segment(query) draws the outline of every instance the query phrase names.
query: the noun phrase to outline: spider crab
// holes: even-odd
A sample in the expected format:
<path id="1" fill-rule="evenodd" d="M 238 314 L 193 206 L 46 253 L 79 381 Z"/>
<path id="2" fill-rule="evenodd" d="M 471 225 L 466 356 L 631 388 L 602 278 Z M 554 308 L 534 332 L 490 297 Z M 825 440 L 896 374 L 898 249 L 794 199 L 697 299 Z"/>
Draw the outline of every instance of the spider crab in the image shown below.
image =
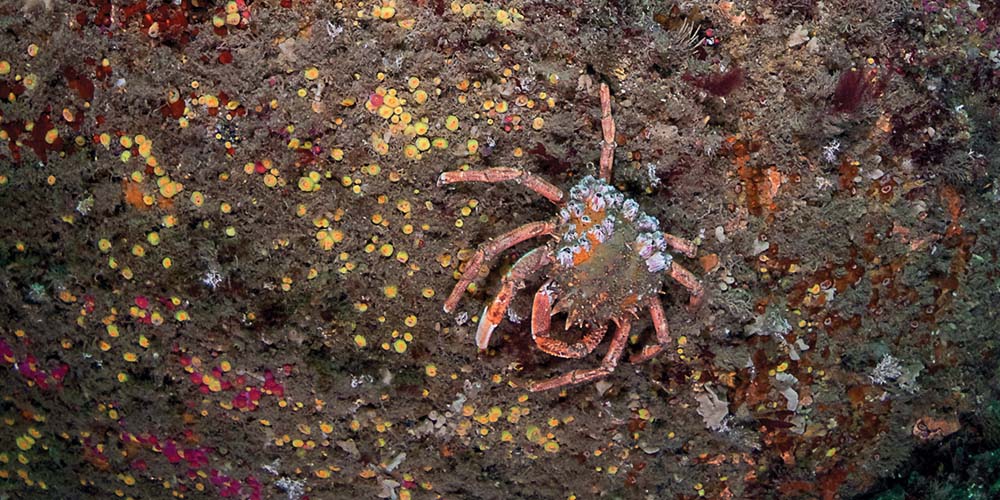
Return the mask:
<path id="1" fill-rule="evenodd" d="M 631 356 L 629 361 L 636 363 L 651 359 L 666 348 L 670 340 L 669 328 L 659 294 L 668 275 L 690 291 L 689 309 L 699 306 L 704 294 L 703 287 L 694 275 L 675 261 L 667 251 L 667 246 L 689 257 L 695 257 L 696 247 L 692 242 L 660 231 L 658 221 L 641 210 L 637 202 L 627 198 L 610 183 L 615 144 L 615 125 L 611 114 L 610 93 L 605 83 L 600 88 L 603 139 L 598 179 L 587 175 L 570 190 L 568 200 L 562 189 L 524 170 L 505 167 L 443 172 L 438 179 L 439 186 L 455 183 L 514 181 L 548 199 L 559 208 L 558 216 L 551 220 L 526 224 L 481 245 L 466 265 L 466 269 L 444 304 L 445 312 L 453 312 L 466 289 L 472 282 L 488 273 L 488 264 L 501 253 L 517 244 L 532 238 L 547 237 L 548 242 L 521 256 L 502 279 L 500 290 L 481 316 L 476 334 L 477 347 L 486 349 L 493 331 L 502 320 L 516 292 L 525 286 L 525 281 L 546 268 L 545 282 L 534 295 L 531 317 L 531 335 L 538 348 L 551 355 L 566 358 L 582 358 L 595 349 L 606 335 L 611 321 L 617 325 L 600 367 L 574 370 L 546 380 L 530 382 L 529 391 L 540 391 L 591 381 L 608 375 L 615 369 L 628 341 L 632 319 L 639 308 L 648 308 L 658 341 Z M 566 313 L 565 332 L 552 332 L 552 315 Z M 586 331 L 575 340 L 565 340 L 570 326 L 583 326 Z"/>

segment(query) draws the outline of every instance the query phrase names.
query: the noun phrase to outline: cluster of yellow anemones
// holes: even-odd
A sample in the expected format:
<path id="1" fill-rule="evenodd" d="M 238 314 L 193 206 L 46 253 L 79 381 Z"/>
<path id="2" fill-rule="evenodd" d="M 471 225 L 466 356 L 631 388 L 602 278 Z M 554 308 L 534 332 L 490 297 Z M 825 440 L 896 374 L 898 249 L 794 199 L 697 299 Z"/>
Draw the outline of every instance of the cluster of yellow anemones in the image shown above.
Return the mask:
<path id="1" fill-rule="evenodd" d="M 221 28 L 225 26 L 236 26 L 240 24 L 242 20 L 238 3 L 234 0 L 228 0 L 224 6 L 225 16 L 219 15 L 213 15 L 212 19 L 212 23 L 215 28 Z"/>
<path id="2" fill-rule="evenodd" d="M 494 14 L 496 21 L 504 27 L 511 28 L 515 22 L 523 20 L 523 15 L 515 8 L 511 8 L 509 9 L 498 9 Z"/>
<path id="3" fill-rule="evenodd" d="M 299 178 L 298 185 L 299 189 L 304 192 L 314 192 L 320 190 L 320 185 L 321 175 L 315 171 L 311 171 L 306 175 Z"/>
<path id="4" fill-rule="evenodd" d="M 153 144 L 152 140 L 141 134 L 135 136 L 125 135 L 120 135 L 117 140 L 118 146 L 122 150 L 119 156 L 122 162 L 127 162 L 134 156 L 133 151 L 137 152 L 145 161 L 146 165 L 153 167 L 158 167 L 158 162 L 156 158 L 152 153 L 152 148 Z M 107 133 L 103 133 L 98 136 L 98 142 L 107 149 L 111 149 L 113 141 L 112 135 Z M 47 142 L 50 138 L 46 137 Z"/>
<path id="5" fill-rule="evenodd" d="M 402 152 L 405 159 L 412 160 L 420 160 L 429 150 L 446 150 L 450 144 L 447 137 L 435 137 L 430 134 L 432 125 L 430 117 L 415 117 L 412 110 L 407 108 L 407 104 L 412 103 L 418 106 L 425 104 L 429 100 L 430 93 L 421 87 L 422 82 L 418 77 L 412 76 L 406 79 L 406 86 L 410 94 L 405 99 L 397 89 L 378 86 L 365 103 L 366 110 L 386 120 L 389 126 L 387 132 L 377 131 L 371 134 L 372 148 L 381 155 L 386 155 L 390 152 L 389 142 L 391 137 L 402 135 L 409 141 L 403 145 Z M 448 115 L 443 124 L 445 130 L 453 132 L 459 129 L 459 120 L 455 115 Z M 438 86 L 431 90 L 436 95 L 440 95 L 441 90 Z M 432 82 L 436 86 L 441 83 L 441 78 L 434 78 Z M 378 73 L 379 81 L 384 80 L 384 74 Z"/>
<path id="6" fill-rule="evenodd" d="M 403 116 L 403 106 L 407 103 L 406 99 L 401 97 L 396 88 L 386 88 L 379 85 L 366 101 L 365 106 L 368 111 L 376 114 L 382 118 L 388 120 L 395 118 L 395 122 L 404 121 L 408 123 L 412 117 Z"/>

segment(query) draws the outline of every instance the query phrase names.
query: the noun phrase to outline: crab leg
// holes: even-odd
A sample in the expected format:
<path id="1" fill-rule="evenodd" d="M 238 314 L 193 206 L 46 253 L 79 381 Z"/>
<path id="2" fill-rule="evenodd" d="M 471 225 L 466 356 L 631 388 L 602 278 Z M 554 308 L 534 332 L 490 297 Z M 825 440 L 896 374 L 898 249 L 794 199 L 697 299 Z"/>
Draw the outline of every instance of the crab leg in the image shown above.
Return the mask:
<path id="1" fill-rule="evenodd" d="M 610 92 L 607 84 L 601 83 L 600 88 L 601 110 L 602 116 L 601 121 L 603 136 L 602 147 L 600 159 L 600 177 L 604 180 L 610 183 L 611 179 L 614 151 L 616 147 L 615 136 L 615 124 L 611 112 Z"/>
<path id="2" fill-rule="evenodd" d="M 690 258 L 694 258 L 697 254 L 697 246 L 692 242 L 683 238 L 678 237 L 668 233 L 664 233 L 663 237 L 667 245 Z"/>
<path id="3" fill-rule="evenodd" d="M 579 342 L 571 344 L 561 340 L 549 337 L 552 312 L 551 306 L 556 295 L 547 282 L 536 293 L 533 300 L 531 327 L 532 337 L 539 349 L 551 355 L 566 358 L 582 358 L 594 350 L 604 337 L 607 331 L 607 325 L 593 328 L 584 335 Z"/>
<path id="4" fill-rule="evenodd" d="M 660 354 L 667 346 L 671 339 L 668 325 L 662 303 L 658 296 L 652 296 L 648 300 L 650 314 L 656 334 L 657 344 L 645 346 L 640 353 L 632 355 L 629 361 L 632 363 L 639 363 L 644 362 Z"/>
<path id="5" fill-rule="evenodd" d="M 668 272 L 669 276 L 688 289 L 691 295 L 689 302 L 689 309 L 695 309 L 701 305 L 704 295 L 704 289 L 702 285 L 692 273 L 675 261 L 672 261 Z"/>
<path id="6" fill-rule="evenodd" d="M 502 235 L 491 241 L 481 245 L 473 256 L 466 264 L 466 269 L 444 304 L 444 311 L 448 313 L 453 312 L 458 303 L 469 284 L 476 280 L 480 272 L 480 268 L 505 250 L 521 242 L 538 236 L 551 234 L 556 230 L 553 222 L 535 222 L 521 226 Z"/>
<path id="7" fill-rule="evenodd" d="M 524 280 L 553 261 L 550 248 L 542 246 L 530 251 L 524 255 L 515 263 L 502 280 L 501 288 L 492 303 L 484 309 L 476 333 L 476 344 L 480 350 L 485 350 L 488 346 L 490 338 L 495 328 L 502 320 L 516 292 L 523 287 Z"/>
<path id="8" fill-rule="evenodd" d="M 626 345 L 630 328 L 630 320 L 626 317 L 619 321 L 608 350 L 599 368 L 574 370 L 565 374 L 541 381 L 532 382 L 529 387 L 529 391 L 536 392 L 552 389 L 566 385 L 571 385 L 586 382 L 606 376 L 614 371 Z"/>
<path id="9" fill-rule="evenodd" d="M 545 180 L 535 175 L 520 169 L 508 167 L 495 167 L 478 170 L 456 171 L 443 172 L 439 177 L 437 182 L 438 186 L 462 182 L 479 182 L 494 183 L 511 180 L 523 185 L 557 205 L 561 204 L 565 196 L 561 189 Z"/>

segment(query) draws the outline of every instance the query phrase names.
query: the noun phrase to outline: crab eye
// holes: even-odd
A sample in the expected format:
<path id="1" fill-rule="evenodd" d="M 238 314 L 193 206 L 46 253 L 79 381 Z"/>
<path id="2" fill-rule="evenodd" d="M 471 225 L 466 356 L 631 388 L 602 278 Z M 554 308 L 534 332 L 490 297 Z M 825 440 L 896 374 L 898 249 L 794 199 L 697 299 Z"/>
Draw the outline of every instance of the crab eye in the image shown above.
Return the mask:
<path id="1" fill-rule="evenodd" d="M 588 224 L 592 221 L 591 220 L 590 216 L 586 215 L 582 215 L 580 218 L 581 222 L 583 222 L 584 224 Z"/>

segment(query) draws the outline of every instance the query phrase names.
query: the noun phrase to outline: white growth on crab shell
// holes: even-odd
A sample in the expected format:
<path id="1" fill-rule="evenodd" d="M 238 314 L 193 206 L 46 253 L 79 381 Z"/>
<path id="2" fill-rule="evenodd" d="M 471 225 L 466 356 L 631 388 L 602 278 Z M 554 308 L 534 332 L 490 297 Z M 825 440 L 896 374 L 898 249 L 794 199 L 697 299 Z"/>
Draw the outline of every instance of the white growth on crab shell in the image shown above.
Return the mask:
<path id="1" fill-rule="evenodd" d="M 648 233 L 643 233 L 638 236 L 636 241 L 639 246 L 637 250 L 640 256 L 644 259 L 650 273 L 663 271 L 672 262 L 672 256 L 666 253 L 666 243 L 663 234 L 658 231 Z"/>
<path id="2" fill-rule="evenodd" d="M 646 233 L 637 235 L 636 242 L 638 246 L 637 251 L 640 256 L 644 259 L 650 258 L 657 249 L 652 241 L 652 237 Z"/>
<path id="3" fill-rule="evenodd" d="M 587 200 L 588 204 L 593 211 L 600 211 L 604 209 L 607 205 L 607 200 L 605 196 L 602 192 L 598 191 L 585 200 Z"/>
<path id="4" fill-rule="evenodd" d="M 616 220 L 614 216 L 609 213 L 601 223 L 601 228 L 609 238 L 613 234 L 615 227 Z"/>
<path id="5" fill-rule="evenodd" d="M 634 200 L 625 198 L 623 194 L 604 181 L 588 175 L 569 191 L 570 201 L 559 213 L 559 219 L 565 227 L 561 240 L 565 245 L 556 251 L 556 262 L 561 267 L 574 267 L 574 257 L 580 253 L 590 251 L 592 240 L 598 244 L 611 240 L 619 223 L 632 224 L 639 233 L 631 247 L 645 263 L 649 273 L 658 273 L 667 268 L 672 262 L 672 256 L 666 252 L 666 243 L 663 235 L 659 230 L 659 222 L 654 218 L 642 212 L 638 203 Z M 584 224 L 590 224 L 591 218 L 587 213 L 603 212 L 606 214 L 601 222 L 580 234 L 576 225 L 569 222 L 574 219 Z"/>
<path id="6" fill-rule="evenodd" d="M 644 214 L 638 218 L 637 225 L 637 230 L 644 232 L 651 232 L 659 230 L 659 225 L 657 220 L 649 215 Z"/>
<path id="7" fill-rule="evenodd" d="M 594 227 L 587 231 L 587 235 L 592 235 L 595 240 L 599 243 L 603 243 L 606 240 L 607 236 L 604 232 L 600 227 Z"/>
<path id="8" fill-rule="evenodd" d="M 561 266 L 565 267 L 569 267 L 573 265 L 573 260 L 574 252 L 572 248 L 568 247 L 562 247 L 557 253 L 557 260 Z"/>
<path id="9" fill-rule="evenodd" d="M 627 199 L 629 200 L 624 201 L 622 208 L 622 214 L 626 221 L 630 221 L 634 220 L 639 211 L 639 206 L 637 202 L 631 199 Z"/>
<path id="10" fill-rule="evenodd" d="M 656 252 L 654 255 L 645 260 L 649 272 L 653 273 L 660 272 L 670 265 L 672 258 L 669 254 L 665 254 L 661 252 Z"/>
<path id="11" fill-rule="evenodd" d="M 590 186 L 585 184 L 582 182 L 570 189 L 570 195 L 572 199 L 577 200 L 581 200 L 586 198 L 590 196 L 593 192 Z"/>

